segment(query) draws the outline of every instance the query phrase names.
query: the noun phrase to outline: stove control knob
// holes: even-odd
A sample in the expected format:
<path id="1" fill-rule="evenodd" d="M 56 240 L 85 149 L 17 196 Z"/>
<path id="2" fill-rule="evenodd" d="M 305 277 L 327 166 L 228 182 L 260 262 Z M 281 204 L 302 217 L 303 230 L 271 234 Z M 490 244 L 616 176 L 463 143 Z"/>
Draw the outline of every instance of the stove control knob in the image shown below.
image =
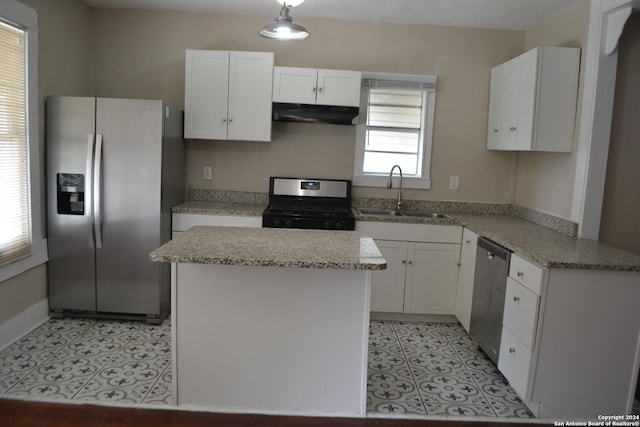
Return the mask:
<path id="1" fill-rule="evenodd" d="M 286 227 L 292 227 L 293 225 L 293 221 L 289 219 L 285 222 Z"/>
<path id="2" fill-rule="evenodd" d="M 329 221 L 325 221 L 324 226 L 325 229 L 330 229 L 331 227 L 331 222 Z"/>
<path id="3" fill-rule="evenodd" d="M 273 224 L 275 225 L 273 226 L 279 227 L 281 225 L 281 221 L 278 219 L 274 219 Z"/>
<path id="4" fill-rule="evenodd" d="M 343 225 L 342 222 L 337 222 L 335 227 L 337 228 L 335 229 L 342 229 Z"/>

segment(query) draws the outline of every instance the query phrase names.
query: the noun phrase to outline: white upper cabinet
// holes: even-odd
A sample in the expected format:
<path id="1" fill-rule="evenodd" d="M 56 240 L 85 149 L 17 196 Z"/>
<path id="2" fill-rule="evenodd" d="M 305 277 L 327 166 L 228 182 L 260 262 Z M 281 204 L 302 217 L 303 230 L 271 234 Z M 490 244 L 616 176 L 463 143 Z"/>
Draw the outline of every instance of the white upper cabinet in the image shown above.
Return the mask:
<path id="1" fill-rule="evenodd" d="M 487 148 L 497 150 L 571 152 L 575 120 L 580 58 L 580 48 L 548 47 L 535 48 L 492 69 L 488 126 Z"/>
<path id="2" fill-rule="evenodd" d="M 274 67 L 273 92 L 273 102 L 328 105 L 358 107 L 360 103 L 361 79 L 361 72 L 355 71 L 333 70 L 290 67 Z"/>
<path id="3" fill-rule="evenodd" d="M 187 50 L 185 68 L 185 112 L 184 137 L 194 139 L 265 141 L 271 141 L 272 88 L 274 55 L 267 52 L 238 52 L 195 50 Z"/>

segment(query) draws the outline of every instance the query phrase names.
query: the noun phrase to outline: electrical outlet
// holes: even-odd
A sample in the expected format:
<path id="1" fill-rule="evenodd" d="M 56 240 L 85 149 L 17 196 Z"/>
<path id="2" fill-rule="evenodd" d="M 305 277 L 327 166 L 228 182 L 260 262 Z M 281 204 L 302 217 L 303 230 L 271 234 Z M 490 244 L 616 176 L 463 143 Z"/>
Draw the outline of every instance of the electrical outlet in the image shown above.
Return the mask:
<path id="1" fill-rule="evenodd" d="M 459 176 L 450 176 L 450 180 L 449 187 L 451 190 L 458 190 L 459 188 Z"/>
<path id="2" fill-rule="evenodd" d="M 203 169 L 203 174 L 202 176 L 203 180 L 212 180 L 212 166 L 204 166 Z"/>

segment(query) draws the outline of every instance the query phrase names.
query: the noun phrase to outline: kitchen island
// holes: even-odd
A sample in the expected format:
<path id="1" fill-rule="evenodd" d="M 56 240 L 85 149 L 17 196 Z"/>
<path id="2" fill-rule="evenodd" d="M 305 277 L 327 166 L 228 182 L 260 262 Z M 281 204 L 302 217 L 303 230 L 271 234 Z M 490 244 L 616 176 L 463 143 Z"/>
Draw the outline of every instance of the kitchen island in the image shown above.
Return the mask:
<path id="1" fill-rule="evenodd" d="M 174 396 L 179 406 L 217 411 L 335 416 L 366 416 L 367 355 L 371 271 L 385 269 L 387 264 L 372 239 L 364 234 L 352 231 L 338 231 L 198 226 L 191 229 L 151 253 L 151 261 L 172 263 L 172 309 Z"/>

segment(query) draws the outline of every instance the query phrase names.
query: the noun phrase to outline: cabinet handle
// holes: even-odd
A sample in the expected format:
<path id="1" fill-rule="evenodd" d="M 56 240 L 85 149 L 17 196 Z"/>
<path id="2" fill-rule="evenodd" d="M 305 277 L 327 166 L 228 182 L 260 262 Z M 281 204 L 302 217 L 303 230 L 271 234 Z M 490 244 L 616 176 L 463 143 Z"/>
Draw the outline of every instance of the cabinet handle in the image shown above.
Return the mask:
<path id="1" fill-rule="evenodd" d="M 499 129 L 494 129 L 494 131 L 493 129 L 494 133 L 498 133 L 499 131 Z"/>
<path id="2" fill-rule="evenodd" d="M 520 301 L 520 297 L 516 296 L 514 296 L 513 299 L 515 302 L 519 302 Z"/>
<path id="3" fill-rule="evenodd" d="M 313 87 L 312 90 L 313 93 L 316 93 L 317 89 L 316 87 Z"/>
<path id="4" fill-rule="evenodd" d="M 222 118 L 222 122 L 226 123 L 227 122 L 227 118 Z"/>
<path id="5" fill-rule="evenodd" d="M 318 89 L 318 93 L 322 93 L 323 91 L 323 87 L 319 87 Z"/>
<path id="6" fill-rule="evenodd" d="M 472 243 L 471 242 L 471 240 L 467 239 L 466 242 L 468 244 Z"/>
<path id="7" fill-rule="evenodd" d="M 228 121 L 228 122 L 232 122 L 233 120 L 233 118 L 229 118 Z"/>
<path id="8" fill-rule="evenodd" d="M 523 277 L 524 275 L 525 274 L 521 271 L 518 271 L 517 274 L 518 277 Z"/>
<path id="9" fill-rule="evenodd" d="M 413 264 L 413 261 L 409 260 L 411 261 L 408 261 L 408 264 L 411 265 Z"/>
<path id="10" fill-rule="evenodd" d="M 511 353 L 515 353 L 516 351 L 516 349 L 512 347 L 510 349 L 509 347 L 509 352 Z"/>
<path id="11" fill-rule="evenodd" d="M 518 128 L 514 127 L 510 127 L 509 129 L 510 131 L 514 131 Z"/>
<path id="12" fill-rule="evenodd" d="M 462 265 L 461 262 L 457 262 L 456 265 L 460 267 Z"/>
<path id="13" fill-rule="evenodd" d="M 406 264 L 406 260 L 402 260 L 402 262 L 401 260 L 402 264 Z"/>

